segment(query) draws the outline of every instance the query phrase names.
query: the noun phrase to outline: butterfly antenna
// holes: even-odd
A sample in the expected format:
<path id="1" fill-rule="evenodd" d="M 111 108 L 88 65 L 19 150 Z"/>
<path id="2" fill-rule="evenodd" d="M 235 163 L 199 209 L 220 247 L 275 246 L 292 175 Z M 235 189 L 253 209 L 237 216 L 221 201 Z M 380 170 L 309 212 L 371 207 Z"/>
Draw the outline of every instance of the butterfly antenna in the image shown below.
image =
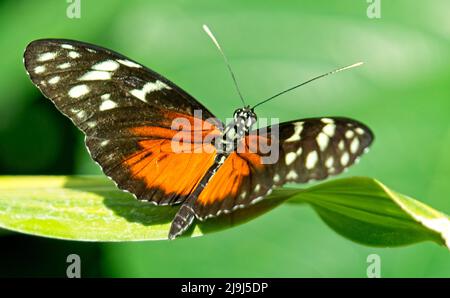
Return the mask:
<path id="1" fill-rule="evenodd" d="M 217 47 L 223 58 L 225 63 L 227 66 L 232 78 L 237 91 L 242 102 L 245 107 L 246 105 L 244 99 L 242 95 L 238 84 L 234 73 L 228 60 L 217 40 L 207 25 L 203 25 L 203 29 L 206 33 L 211 39 L 215 45 Z"/>
<path id="2" fill-rule="evenodd" d="M 360 66 L 364 63 L 363 62 L 359 62 L 354 64 L 337 69 L 334 70 L 321 75 L 317 76 L 302 83 L 294 86 L 276 94 L 260 102 L 252 107 L 252 109 L 256 108 L 256 107 L 265 103 L 279 96 L 295 89 L 302 86 L 319 79 L 336 73 L 356 67 Z"/>

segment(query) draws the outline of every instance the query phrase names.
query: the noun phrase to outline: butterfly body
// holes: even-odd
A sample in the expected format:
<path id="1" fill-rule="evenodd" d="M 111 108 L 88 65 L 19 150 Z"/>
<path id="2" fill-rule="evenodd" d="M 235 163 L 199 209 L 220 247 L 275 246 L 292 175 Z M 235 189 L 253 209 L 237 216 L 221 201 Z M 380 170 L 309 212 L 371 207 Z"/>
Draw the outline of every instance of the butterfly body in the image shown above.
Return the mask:
<path id="1" fill-rule="evenodd" d="M 169 234 L 169 239 L 172 239 L 181 234 L 191 225 L 195 217 L 194 203 L 200 194 L 220 167 L 226 160 L 231 153 L 237 150 L 239 144 L 250 131 L 251 127 L 256 123 L 257 117 L 253 110 L 249 107 L 245 107 L 236 110 L 233 115 L 233 120 L 224 128 L 216 146 L 217 154 L 213 163 L 202 178 L 200 182 L 181 207 L 174 218 Z"/>
<path id="2" fill-rule="evenodd" d="M 264 128 L 252 129 L 257 117 L 253 109 L 247 106 L 236 110 L 230 123 L 225 125 L 200 103 L 176 85 L 157 73 L 126 57 L 108 49 L 78 41 L 59 39 L 44 39 L 31 42 L 25 50 L 24 61 L 27 72 L 33 82 L 47 98 L 85 134 L 86 145 L 91 156 L 118 187 L 131 193 L 138 199 L 160 205 L 182 204 L 172 223 L 169 235 L 170 240 L 186 231 L 196 218 L 202 220 L 254 204 L 266 197 L 274 188 L 289 182 L 303 183 L 314 179 L 319 180 L 338 174 L 357 161 L 360 155 L 367 150 L 373 140 L 373 134 L 367 126 L 355 120 L 339 117 L 328 117 L 304 119 L 286 122 Z"/>
<path id="3" fill-rule="evenodd" d="M 224 129 L 221 136 L 220 141 L 216 148 L 219 152 L 223 152 L 230 153 L 236 151 L 240 141 L 249 133 L 252 126 L 256 123 L 257 117 L 253 110 L 249 107 L 244 107 L 236 110 L 233 115 L 233 119 Z"/>

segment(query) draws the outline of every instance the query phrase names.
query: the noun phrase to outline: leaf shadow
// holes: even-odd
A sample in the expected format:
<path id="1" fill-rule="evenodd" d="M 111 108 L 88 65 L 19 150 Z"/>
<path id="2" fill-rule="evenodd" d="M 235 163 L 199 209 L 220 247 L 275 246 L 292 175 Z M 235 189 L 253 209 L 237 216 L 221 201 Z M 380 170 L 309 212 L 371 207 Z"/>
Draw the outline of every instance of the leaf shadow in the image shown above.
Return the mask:
<path id="1" fill-rule="evenodd" d="M 151 203 L 137 200 L 129 193 L 119 190 L 111 181 L 107 181 L 103 178 L 81 176 L 79 177 L 70 177 L 64 184 L 64 188 L 72 189 L 78 191 L 93 193 L 103 198 L 103 203 L 105 207 L 113 211 L 115 215 L 123 218 L 131 223 L 138 223 L 145 226 L 162 225 L 167 224 L 167 233 L 170 224 L 179 208 L 180 205 L 172 206 L 156 206 Z M 195 220 L 193 224 L 181 237 L 191 237 L 197 226 L 203 235 L 204 234 L 222 230 L 247 222 L 263 214 L 280 205 L 289 198 L 299 192 L 299 190 L 289 189 L 279 189 L 274 191 L 271 195 L 255 204 L 242 209 L 238 209 L 228 214 L 223 214 L 213 218 L 203 221 Z"/>

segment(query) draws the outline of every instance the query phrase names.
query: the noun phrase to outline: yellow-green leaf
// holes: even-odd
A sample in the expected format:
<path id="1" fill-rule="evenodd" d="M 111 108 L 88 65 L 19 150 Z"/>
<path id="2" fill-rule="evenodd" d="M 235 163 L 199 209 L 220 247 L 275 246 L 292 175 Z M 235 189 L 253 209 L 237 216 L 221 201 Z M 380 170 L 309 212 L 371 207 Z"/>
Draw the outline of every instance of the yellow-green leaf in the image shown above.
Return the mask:
<path id="1" fill-rule="evenodd" d="M 329 226 L 338 233 L 354 241 L 371 246 L 396 246 L 409 244 L 422 241 L 430 240 L 446 246 L 450 249 L 450 221 L 447 215 L 437 211 L 426 205 L 407 196 L 396 193 L 375 179 L 363 177 L 353 177 L 326 182 L 305 190 L 290 199 L 289 203 L 309 203 Z"/>
<path id="2" fill-rule="evenodd" d="M 46 176 L 22 177 L 0 177 L 0 227 L 24 233 L 54 238 L 89 241 L 124 241 L 157 240 L 166 239 L 171 222 L 178 208 L 169 206 L 155 206 L 147 202 L 142 202 L 135 199 L 128 193 L 118 190 L 111 181 L 103 177 Z M 249 220 L 275 207 L 291 196 L 291 191 L 281 190 L 272 196 L 270 200 L 264 200 L 250 208 L 235 211 L 235 212 L 199 223 L 187 232 L 187 236 L 198 236 L 205 233 L 226 228 Z"/>
<path id="3" fill-rule="evenodd" d="M 118 190 L 110 180 L 100 177 L 48 176 L 20 177 L 0 177 L 0 227 L 6 229 L 29 234 L 55 238 L 88 241 L 129 241 L 166 239 L 170 223 L 179 207 L 157 206 L 136 200 L 129 194 Z M 370 178 L 356 177 L 330 181 L 305 189 L 296 189 L 284 188 L 276 190 L 266 199 L 252 206 L 202 222 L 197 222 L 184 236 L 197 236 L 227 228 L 243 223 L 266 212 L 288 200 L 291 204 L 306 203 L 311 205 L 325 222 L 334 230 L 347 238 L 366 245 L 379 246 L 394 246 L 410 244 L 421 241 L 430 240 L 450 247 L 450 219 L 445 215 L 420 202 L 390 190 L 378 181 Z"/>

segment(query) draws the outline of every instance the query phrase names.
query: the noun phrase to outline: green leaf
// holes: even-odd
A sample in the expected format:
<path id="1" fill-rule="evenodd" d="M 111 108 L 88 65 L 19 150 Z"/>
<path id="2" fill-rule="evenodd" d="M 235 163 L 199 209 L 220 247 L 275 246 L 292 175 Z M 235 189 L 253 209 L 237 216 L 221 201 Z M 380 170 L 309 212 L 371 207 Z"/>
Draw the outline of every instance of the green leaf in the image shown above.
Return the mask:
<path id="1" fill-rule="evenodd" d="M 326 224 L 338 233 L 351 240 L 370 246 L 399 246 L 429 240 L 445 246 L 450 249 L 450 220 L 446 215 L 437 211 L 422 203 L 404 195 L 399 194 L 391 190 L 375 179 L 363 177 L 352 177 L 323 183 L 305 190 L 290 199 L 289 203 L 309 203 L 316 211 Z"/>
<path id="2" fill-rule="evenodd" d="M 44 176 L 28 177 L 0 177 L 0 227 L 29 234 L 55 238 L 88 241 L 124 241 L 157 240 L 166 239 L 171 222 L 178 208 L 169 206 L 155 206 L 147 202 L 142 202 L 135 199 L 128 193 L 118 190 L 110 180 L 102 177 Z M 227 228 L 247 221 L 277 206 L 291 196 L 292 191 L 282 190 L 273 195 L 270 200 L 264 200 L 250 208 L 238 210 L 232 213 L 205 221 L 197 224 L 187 231 L 186 236 L 199 236 L 205 233 Z"/>
<path id="3" fill-rule="evenodd" d="M 90 241 L 126 241 L 166 239 L 171 220 L 177 211 L 177 207 L 165 206 L 156 206 L 134 199 L 130 194 L 120 191 L 107 179 L 99 177 L 34 176 L 36 177 L 0 177 L 0 227 L 24 233 L 55 238 Z M 252 206 L 196 224 L 189 230 L 186 236 L 197 236 L 227 228 L 246 222 L 274 208 L 287 200 L 292 204 L 309 203 L 333 230 L 352 240 L 363 244 L 375 246 L 395 246 L 430 240 L 450 247 L 450 222 L 447 216 L 425 205 L 406 196 L 395 193 L 379 182 L 373 179 L 356 177 L 336 180 L 320 184 L 307 189 L 294 189 L 284 188 L 276 190 L 266 199 Z"/>

